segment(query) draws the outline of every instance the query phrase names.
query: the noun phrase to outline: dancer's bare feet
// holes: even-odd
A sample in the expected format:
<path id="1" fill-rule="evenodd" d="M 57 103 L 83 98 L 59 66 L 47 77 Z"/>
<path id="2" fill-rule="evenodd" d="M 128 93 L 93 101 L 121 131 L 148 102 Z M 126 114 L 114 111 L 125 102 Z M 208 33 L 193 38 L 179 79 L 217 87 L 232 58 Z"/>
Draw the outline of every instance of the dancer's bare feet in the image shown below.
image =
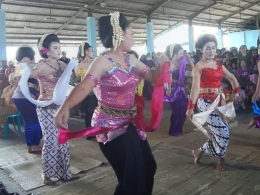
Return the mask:
<path id="1" fill-rule="evenodd" d="M 61 181 L 65 181 L 66 182 L 75 180 L 79 179 L 79 176 L 76 174 L 72 174 L 72 177 L 70 179 L 64 180 L 66 179 L 61 179 Z"/>
<path id="2" fill-rule="evenodd" d="M 36 146 L 28 146 L 28 153 L 37 153 L 42 151 L 42 146 L 38 146 L 40 145 Z"/>
<path id="3" fill-rule="evenodd" d="M 256 126 L 256 119 L 253 117 L 248 125 L 247 129 L 249 129 L 253 127 L 255 124 Z"/>
<path id="4" fill-rule="evenodd" d="M 204 152 L 202 150 L 198 149 L 194 150 L 192 150 L 192 153 L 195 159 L 194 160 L 195 165 L 196 164 L 200 164 L 200 160 Z"/>
<path id="5" fill-rule="evenodd" d="M 53 185 L 54 184 L 54 180 L 53 182 L 50 178 L 44 176 L 43 181 L 44 184 L 47 185 Z"/>
<path id="6" fill-rule="evenodd" d="M 215 168 L 216 168 L 217 171 L 224 171 L 224 159 L 223 158 L 219 158 L 219 159 Z"/>

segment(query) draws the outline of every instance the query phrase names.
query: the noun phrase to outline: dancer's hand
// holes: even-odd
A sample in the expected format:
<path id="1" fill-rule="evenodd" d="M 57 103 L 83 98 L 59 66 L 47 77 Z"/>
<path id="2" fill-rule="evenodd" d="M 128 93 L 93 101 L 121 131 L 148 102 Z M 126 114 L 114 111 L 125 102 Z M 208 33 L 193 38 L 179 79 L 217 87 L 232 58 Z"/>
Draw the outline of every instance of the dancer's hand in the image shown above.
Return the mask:
<path id="1" fill-rule="evenodd" d="M 56 113 L 54 117 L 54 122 L 56 127 L 59 128 L 68 129 L 68 124 L 69 114 L 69 110 L 67 106 L 64 105 L 60 107 Z"/>
<path id="2" fill-rule="evenodd" d="M 191 58 L 190 54 L 186 54 L 187 59 L 191 59 Z"/>
<path id="3" fill-rule="evenodd" d="M 164 54 L 162 54 L 158 59 L 157 63 L 158 63 L 159 66 L 163 66 L 165 63 L 165 62 L 169 61 L 168 57 Z"/>
<path id="4" fill-rule="evenodd" d="M 240 95 L 239 93 L 232 93 L 230 96 L 230 97 L 229 101 L 232 102 L 236 101 L 237 99 Z"/>
<path id="5" fill-rule="evenodd" d="M 169 95 L 167 96 L 171 95 L 171 89 L 167 89 L 166 91 L 166 95 Z"/>
<path id="6" fill-rule="evenodd" d="M 252 103 L 256 102 L 257 101 L 260 99 L 259 93 L 255 93 L 252 97 Z"/>
<path id="7" fill-rule="evenodd" d="M 194 111 L 192 109 L 188 109 L 186 112 L 186 117 L 187 115 L 188 119 L 192 120 L 193 114 L 194 116 Z"/>

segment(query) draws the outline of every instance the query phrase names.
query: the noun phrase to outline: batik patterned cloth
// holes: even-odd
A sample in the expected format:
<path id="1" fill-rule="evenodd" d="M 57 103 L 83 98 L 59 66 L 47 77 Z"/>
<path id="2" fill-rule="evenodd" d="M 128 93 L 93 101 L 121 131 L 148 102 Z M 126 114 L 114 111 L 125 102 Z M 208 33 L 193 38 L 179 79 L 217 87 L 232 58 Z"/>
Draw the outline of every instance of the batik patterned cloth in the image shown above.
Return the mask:
<path id="1" fill-rule="evenodd" d="M 55 127 L 53 117 L 57 110 L 55 109 L 51 109 L 47 108 L 37 107 L 37 113 L 43 134 L 44 142 L 42 153 L 42 172 L 45 177 L 52 178 L 56 178 L 66 180 L 72 179 L 71 178 L 70 163 L 69 146 L 68 142 L 64 144 L 58 144 L 58 129 Z"/>
<path id="2" fill-rule="evenodd" d="M 206 122 L 209 128 L 210 128 L 212 139 L 209 139 L 201 148 L 201 150 L 208 154 L 208 155 L 216 157 L 224 158 L 227 148 L 229 141 L 229 133 L 228 124 L 227 122 L 222 120 L 220 116 L 214 110 L 210 115 Z M 206 100 L 202 98 L 198 98 L 197 106 L 200 112 L 204 112 L 208 110 L 208 109 L 211 104 L 211 102 Z"/>

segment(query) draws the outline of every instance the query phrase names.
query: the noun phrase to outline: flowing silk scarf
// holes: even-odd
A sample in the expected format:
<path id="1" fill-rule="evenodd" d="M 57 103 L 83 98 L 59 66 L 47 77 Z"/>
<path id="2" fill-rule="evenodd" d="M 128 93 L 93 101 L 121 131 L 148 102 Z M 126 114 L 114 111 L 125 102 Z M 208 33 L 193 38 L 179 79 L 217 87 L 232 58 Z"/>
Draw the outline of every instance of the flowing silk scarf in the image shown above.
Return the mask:
<path id="1" fill-rule="evenodd" d="M 75 68 L 78 63 L 76 59 L 72 59 L 67 66 L 58 81 L 56 85 L 53 93 L 53 97 L 51 100 L 47 101 L 41 101 L 33 99 L 31 96 L 27 82 L 30 77 L 32 71 L 31 70 L 27 64 L 28 63 L 20 63 L 22 70 L 23 73 L 20 79 L 19 85 L 22 92 L 26 98 L 27 99 L 32 103 L 36 105 L 41 107 L 45 107 L 52 104 L 61 105 L 64 101 L 66 97 L 67 89 L 69 85 L 69 83 L 73 68 Z"/>
<path id="2" fill-rule="evenodd" d="M 179 93 L 185 89 L 183 89 L 185 82 L 185 76 L 187 64 L 187 56 L 183 56 L 181 60 L 180 59 L 178 75 L 179 76 L 178 83 L 172 83 L 171 85 L 172 91 L 170 95 L 165 95 L 164 100 L 166 102 L 170 103 L 175 101 L 179 96 L 179 98 L 182 97 L 177 95 L 181 94 Z"/>
<path id="3" fill-rule="evenodd" d="M 193 115 L 192 120 L 191 120 L 194 125 L 208 138 L 211 139 L 211 136 L 206 129 L 203 128 L 203 126 L 206 122 L 210 115 L 213 111 L 217 111 L 222 117 L 224 121 L 230 120 L 236 117 L 236 115 L 234 107 L 233 102 L 230 102 L 222 106 L 218 106 L 220 103 L 222 97 L 225 101 L 225 97 L 224 93 L 220 93 L 222 94 L 219 94 L 212 104 L 208 107 L 207 111 L 201 112 Z"/>
<path id="4" fill-rule="evenodd" d="M 260 110 L 256 102 L 254 102 L 253 105 L 253 115 L 256 117 L 260 117 Z"/>
<path id="5" fill-rule="evenodd" d="M 117 129 L 126 125 L 133 121 L 137 128 L 143 131 L 147 132 L 151 132 L 156 131 L 159 127 L 161 121 L 163 110 L 164 87 L 164 83 L 169 83 L 170 79 L 168 72 L 170 64 L 169 62 L 166 62 L 163 67 L 161 72 L 155 83 L 150 106 L 151 114 L 151 118 L 148 126 L 145 121 L 143 112 L 145 105 L 145 101 L 143 96 L 135 95 L 135 100 L 137 107 L 137 113 L 135 117 L 118 126 L 108 128 L 100 127 L 91 127 L 82 129 L 78 131 L 68 131 L 70 130 L 59 128 L 59 135 L 58 140 L 59 144 L 64 144 L 69 140 L 74 138 L 87 137 L 93 136 L 105 133 Z"/>

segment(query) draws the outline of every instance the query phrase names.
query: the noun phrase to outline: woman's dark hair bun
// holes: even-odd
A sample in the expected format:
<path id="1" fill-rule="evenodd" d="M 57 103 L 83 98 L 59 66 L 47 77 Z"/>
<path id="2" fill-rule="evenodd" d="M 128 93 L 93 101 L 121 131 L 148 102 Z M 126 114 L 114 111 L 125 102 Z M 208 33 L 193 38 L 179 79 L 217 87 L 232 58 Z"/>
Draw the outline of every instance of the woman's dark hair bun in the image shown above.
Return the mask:
<path id="1" fill-rule="evenodd" d="M 102 43 L 105 48 L 112 48 L 113 46 L 112 40 L 113 32 L 113 28 L 110 21 L 111 16 L 103 16 L 98 19 L 98 34 L 100 39 Z M 120 28 L 121 26 L 122 31 L 124 31 L 128 28 L 130 24 L 125 15 L 121 13 L 120 12 L 119 23 Z"/>

